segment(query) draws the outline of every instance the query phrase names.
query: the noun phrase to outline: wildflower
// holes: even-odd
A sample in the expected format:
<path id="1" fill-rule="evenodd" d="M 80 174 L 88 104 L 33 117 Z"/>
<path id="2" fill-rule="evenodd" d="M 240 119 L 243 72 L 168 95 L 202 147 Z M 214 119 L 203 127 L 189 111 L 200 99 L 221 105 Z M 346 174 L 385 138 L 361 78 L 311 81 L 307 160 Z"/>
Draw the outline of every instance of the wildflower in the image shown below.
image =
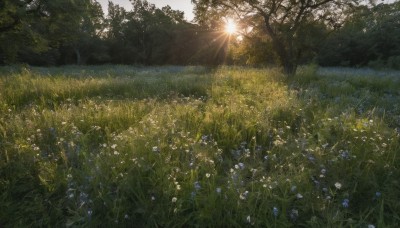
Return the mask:
<path id="1" fill-rule="evenodd" d="M 117 146 L 118 145 L 114 144 L 110 147 L 113 149 L 115 149 Z"/>
<path id="2" fill-rule="evenodd" d="M 315 162 L 315 160 L 316 160 L 314 156 L 310 154 L 309 155 L 308 153 L 307 158 L 310 162 Z"/>
<path id="3" fill-rule="evenodd" d="M 297 193 L 296 196 L 297 199 L 302 199 L 303 197 L 303 195 L 299 193 Z"/>
<path id="4" fill-rule="evenodd" d="M 375 194 L 376 198 L 379 198 L 381 196 L 381 192 L 376 192 Z"/>
<path id="5" fill-rule="evenodd" d="M 243 192 L 245 193 L 240 194 L 240 199 L 242 200 L 246 200 L 249 192 L 247 191 Z"/>
<path id="6" fill-rule="evenodd" d="M 176 203 L 177 199 L 178 198 L 174 197 L 172 199 L 172 203 Z"/>
<path id="7" fill-rule="evenodd" d="M 321 174 L 325 175 L 326 173 L 326 169 L 321 169 Z"/>
<path id="8" fill-rule="evenodd" d="M 251 218 L 249 214 L 246 219 L 249 224 L 251 222 Z"/>
<path id="9" fill-rule="evenodd" d="M 240 169 L 244 169 L 245 167 L 246 166 L 242 163 L 238 163 L 238 164 L 240 168 Z"/>
<path id="10" fill-rule="evenodd" d="M 91 216 L 93 212 L 93 211 L 89 209 L 87 212 L 88 216 L 91 217 Z"/>
<path id="11" fill-rule="evenodd" d="M 343 159 L 349 160 L 350 158 L 350 153 L 347 151 L 340 151 L 340 157 Z"/>
<path id="12" fill-rule="evenodd" d="M 201 186 L 199 182 L 197 180 L 194 184 L 194 186 L 197 191 L 201 189 Z"/>
<path id="13" fill-rule="evenodd" d="M 196 195 L 196 192 L 191 192 L 191 196 L 192 200 Z"/>
<path id="14" fill-rule="evenodd" d="M 372 224 L 370 224 L 366 227 L 370 228 L 374 228 L 376 227 Z"/>
<path id="15" fill-rule="evenodd" d="M 206 173 L 206 177 L 209 178 L 211 175 L 212 174 Z"/>
<path id="16" fill-rule="evenodd" d="M 292 186 L 291 189 L 292 192 L 295 192 L 297 190 L 297 186 Z"/>
<path id="17" fill-rule="evenodd" d="M 266 155 L 265 157 L 264 155 L 264 160 L 266 160 L 267 162 L 268 158 L 268 155 Z"/>
<path id="18" fill-rule="evenodd" d="M 334 184 L 337 189 L 340 190 L 342 186 L 342 184 L 338 182 L 337 182 Z"/>
<path id="19" fill-rule="evenodd" d="M 290 217 L 292 220 L 296 220 L 298 217 L 299 213 L 297 209 L 292 209 L 290 213 Z"/>
<path id="20" fill-rule="evenodd" d="M 344 208 L 348 208 L 349 206 L 349 199 L 345 199 L 342 201 L 342 205 Z"/>
<path id="21" fill-rule="evenodd" d="M 151 200 L 154 201 L 157 199 L 153 196 L 151 196 Z"/>
<path id="22" fill-rule="evenodd" d="M 219 186 L 217 189 L 216 187 L 216 191 L 219 195 L 220 194 L 222 190 L 221 189 Z"/>
<path id="23" fill-rule="evenodd" d="M 273 212 L 272 210 L 274 217 L 277 217 L 279 213 L 279 211 L 277 207 L 273 207 Z"/>
<path id="24" fill-rule="evenodd" d="M 114 155 L 119 155 L 119 152 L 118 151 L 114 151 Z"/>
<path id="25" fill-rule="evenodd" d="M 181 190 L 181 186 L 179 184 L 177 185 L 176 186 L 177 190 Z"/>
<path id="26" fill-rule="evenodd" d="M 152 146 L 152 151 L 156 153 L 160 152 L 160 151 L 159 147 L 155 146 L 153 148 Z"/>
<path id="27" fill-rule="evenodd" d="M 126 219 L 128 219 L 129 217 L 126 213 L 124 217 Z"/>

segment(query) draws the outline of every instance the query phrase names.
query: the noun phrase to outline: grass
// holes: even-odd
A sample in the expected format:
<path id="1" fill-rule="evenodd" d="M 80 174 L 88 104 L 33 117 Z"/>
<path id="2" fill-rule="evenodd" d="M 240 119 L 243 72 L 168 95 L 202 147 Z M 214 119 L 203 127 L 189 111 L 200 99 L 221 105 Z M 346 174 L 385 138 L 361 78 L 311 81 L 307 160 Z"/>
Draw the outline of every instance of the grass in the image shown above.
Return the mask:
<path id="1" fill-rule="evenodd" d="M 400 179 L 398 150 L 400 152 L 400 77 L 394 73 L 378 76 L 352 70 L 350 74 L 334 69 L 323 69 L 322 73 L 311 67 L 301 68 L 296 78 L 287 79 L 274 69 L 178 67 L 145 67 L 106 66 L 100 67 L 25 68 L 11 67 L 0 67 L 0 227 L 82 226 L 87 227 L 241 227 L 245 226 L 270 227 L 388 227 L 400 227 Z"/>

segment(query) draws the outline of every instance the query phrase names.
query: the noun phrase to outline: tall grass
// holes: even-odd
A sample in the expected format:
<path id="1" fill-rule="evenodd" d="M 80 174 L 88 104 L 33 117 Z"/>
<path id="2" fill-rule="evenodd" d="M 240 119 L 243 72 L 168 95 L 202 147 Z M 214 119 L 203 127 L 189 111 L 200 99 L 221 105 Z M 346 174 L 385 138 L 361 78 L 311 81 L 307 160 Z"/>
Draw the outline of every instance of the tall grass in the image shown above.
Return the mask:
<path id="1" fill-rule="evenodd" d="M 200 227 L 204 226 L 223 227 L 369 227 L 397 227 L 400 222 L 399 168 L 400 98 L 400 85 L 398 76 L 344 75 L 331 70 L 329 75 L 318 73 L 315 68 L 303 68 L 294 79 L 287 79 L 277 71 L 270 69 L 179 67 L 129 67 L 125 66 L 71 67 L 59 68 L 1 68 L 0 76 L 0 227 L 43 226 Z"/>

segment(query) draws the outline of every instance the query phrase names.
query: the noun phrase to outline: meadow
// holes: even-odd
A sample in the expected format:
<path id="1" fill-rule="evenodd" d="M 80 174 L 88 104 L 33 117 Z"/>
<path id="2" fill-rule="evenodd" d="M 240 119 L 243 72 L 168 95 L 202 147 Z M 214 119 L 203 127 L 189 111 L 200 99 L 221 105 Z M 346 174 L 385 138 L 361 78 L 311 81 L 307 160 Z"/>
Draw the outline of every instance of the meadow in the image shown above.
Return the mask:
<path id="1" fill-rule="evenodd" d="M 379 72 L 348 69 L 318 69 L 313 66 L 302 67 L 294 78 L 287 78 L 275 69 L 262 69 L 231 67 L 210 68 L 200 67 L 135 67 L 111 66 L 81 67 L 69 66 L 58 68 L 0 67 L 0 227 L 248 227 L 400 227 L 400 221 L 400 94 L 400 72 Z"/>

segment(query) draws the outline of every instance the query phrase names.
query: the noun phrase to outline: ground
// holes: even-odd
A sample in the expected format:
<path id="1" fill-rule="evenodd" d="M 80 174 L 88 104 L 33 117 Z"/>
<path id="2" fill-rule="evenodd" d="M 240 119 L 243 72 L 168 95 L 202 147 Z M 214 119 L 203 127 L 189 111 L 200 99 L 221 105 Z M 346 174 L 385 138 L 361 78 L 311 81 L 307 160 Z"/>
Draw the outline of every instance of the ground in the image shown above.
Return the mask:
<path id="1" fill-rule="evenodd" d="M 400 223 L 400 179 L 398 150 L 400 152 L 400 74 L 396 72 L 381 72 L 349 69 L 302 67 L 294 78 L 287 78 L 275 69 L 259 69 L 232 67 L 211 68 L 199 67 L 139 67 L 117 66 L 82 67 L 69 66 L 58 68 L 8 67 L 0 68 L 0 219 L 0 227 L 29 226 L 57 226 L 202 227 L 206 226 L 225 227 L 398 227 Z"/>

